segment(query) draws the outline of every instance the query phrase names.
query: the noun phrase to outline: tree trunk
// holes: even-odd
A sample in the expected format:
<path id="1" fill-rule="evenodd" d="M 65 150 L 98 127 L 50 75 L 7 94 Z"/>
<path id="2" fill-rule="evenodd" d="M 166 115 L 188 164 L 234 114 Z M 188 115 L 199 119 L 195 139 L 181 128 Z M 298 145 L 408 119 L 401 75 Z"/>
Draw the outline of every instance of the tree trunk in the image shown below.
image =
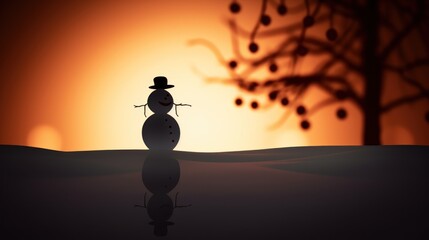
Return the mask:
<path id="1" fill-rule="evenodd" d="M 363 104 L 364 123 L 363 126 L 363 145 L 377 145 L 381 144 L 380 136 L 381 134 L 380 118 L 381 112 L 381 96 L 383 84 L 382 81 L 382 73 L 381 66 L 378 54 L 379 32 L 379 0 L 367 0 L 366 3 L 367 4 L 361 15 L 362 19 L 362 24 L 361 24 L 363 36 L 362 53 L 363 76 L 365 81 L 365 88 Z"/>

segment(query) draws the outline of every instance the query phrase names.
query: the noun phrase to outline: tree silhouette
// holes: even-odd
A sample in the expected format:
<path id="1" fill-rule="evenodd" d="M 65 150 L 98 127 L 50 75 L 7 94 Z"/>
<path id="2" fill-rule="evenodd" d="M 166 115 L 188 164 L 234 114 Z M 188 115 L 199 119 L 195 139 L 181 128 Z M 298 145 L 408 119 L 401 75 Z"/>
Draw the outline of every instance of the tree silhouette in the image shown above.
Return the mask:
<path id="1" fill-rule="evenodd" d="M 427 7 L 424 0 L 405 1 L 397 0 L 386 1 L 372 0 L 327 0 L 311 1 L 307 0 L 289 1 L 262 0 L 259 16 L 252 30 L 248 31 L 239 25 L 233 18 L 228 21 L 233 38 L 232 44 L 234 55 L 234 60 L 225 60 L 214 44 L 205 40 L 193 40 L 191 44 L 203 44 L 210 48 L 229 71 L 230 78 L 221 80 L 234 84 L 252 94 L 266 94 L 271 101 L 276 101 L 302 117 L 301 128 L 305 130 L 310 129 L 311 120 L 308 113 L 318 111 L 326 106 L 343 101 L 350 101 L 359 109 L 363 117 L 363 145 L 381 145 L 380 135 L 381 131 L 380 120 L 382 115 L 402 105 L 429 98 L 428 82 L 429 50 Z M 320 101 L 311 108 L 298 104 L 303 96 L 312 86 L 327 92 L 330 97 Z M 385 99 L 385 88 L 393 79 L 397 79 L 414 89 L 412 94 L 396 94 L 395 99 Z M 312 64 L 310 73 L 300 73 L 299 67 L 305 59 L 317 57 L 316 64 Z M 234 0 L 229 6 L 230 14 L 237 15 L 244 11 L 245 6 Z M 261 46 L 273 45 L 273 38 L 281 39 L 273 51 L 261 52 Z M 340 107 L 336 113 L 338 120 L 347 119 L 347 109 Z M 267 68 L 272 74 L 267 74 L 263 77 L 256 77 L 254 73 L 263 68 Z M 251 57 L 245 57 L 239 44 L 244 41 L 248 43 L 247 54 Z M 429 122 L 429 111 L 419 114 Z M 285 24 L 273 27 L 274 18 Z M 254 101 L 250 106 L 254 109 L 258 109 L 258 102 Z M 244 103 L 239 97 L 235 102 L 238 107 Z"/>

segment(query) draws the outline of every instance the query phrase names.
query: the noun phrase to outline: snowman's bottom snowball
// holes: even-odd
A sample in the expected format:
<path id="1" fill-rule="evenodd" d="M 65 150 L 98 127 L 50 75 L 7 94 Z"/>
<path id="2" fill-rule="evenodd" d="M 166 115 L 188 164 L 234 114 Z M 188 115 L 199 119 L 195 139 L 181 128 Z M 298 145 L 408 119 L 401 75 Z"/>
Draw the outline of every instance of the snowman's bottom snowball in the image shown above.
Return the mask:
<path id="1" fill-rule="evenodd" d="M 174 118 L 167 114 L 153 114 L 146 120 L 143 126 L 142 130 L 142 134 L 143 140 L 146 146 L 151 150 L 173 150 L 177 144 L 180 138 L 180 129 L 178 124 Z"/>

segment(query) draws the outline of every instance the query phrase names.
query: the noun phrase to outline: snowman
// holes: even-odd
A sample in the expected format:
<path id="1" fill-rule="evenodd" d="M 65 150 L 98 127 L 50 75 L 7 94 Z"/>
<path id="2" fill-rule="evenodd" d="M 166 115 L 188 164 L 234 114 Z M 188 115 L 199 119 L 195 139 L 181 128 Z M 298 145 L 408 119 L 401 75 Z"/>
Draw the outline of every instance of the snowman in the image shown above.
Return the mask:
<path id="1" fill-rule="evenodd" d="M 142 137 L 144 142 L 149 149 L 150 150 L 173 150 L 176 146 L 180 138 L 180 129 L 176 120 L 167 113 L 172 109 L 173 105 L 175 106 L 175 112 L 177 116 L 177 106 L 192 106 L 188 104 L 175 104 L 172 96 L 166 89 L 174 87 L 174 85 L 169 85 L 166 77 L 162 76 L 158 76 L 154 78 L 154 85 L 148 88 L 155 89 L 148 97 L 147 104 L 141 105 L 134 105 L 135 108 L 144 107 L 144 114 L 146 118 L 146 106 L 149 106 L 149 108 L 154 114 L 149 117 L 145 122 L 142 129 Z"/>

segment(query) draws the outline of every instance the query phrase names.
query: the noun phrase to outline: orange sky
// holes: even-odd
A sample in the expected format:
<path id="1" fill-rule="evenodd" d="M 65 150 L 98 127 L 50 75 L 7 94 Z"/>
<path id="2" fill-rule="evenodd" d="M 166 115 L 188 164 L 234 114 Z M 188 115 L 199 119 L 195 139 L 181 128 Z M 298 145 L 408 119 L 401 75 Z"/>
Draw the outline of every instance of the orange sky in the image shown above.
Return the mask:
<path id="1" fill-rule="evenodd" d="M 179 117 L 174 116 L 180 125 L 182 134 L 176 150 L 199 151 L 223 151 L 268 148 L 300 145 L 361 144 L 361 115 L 347 103 L 341 105 L 350 109 L 347 121 L 337 121 L 334 113 L 339 104 L 329 107 L 312 117 L 312 130 L 304 132 L 299 129 L 299 119 L 293 114 L 286 122 L 275 128 L 270 127 L 278 121 L 285 110 L 278 105 L 253 112 L 249 107 L 237 108 L 233 100 L 240 95 L 247 102 L 257 98 L 263 105 L 266 97 L 246 95 L 233 86 L 205 82 L 194 70 L 195 68 L 209 76 L 227 76 L 226 70 L 206 48 L 187 45 L 188 41 L 195 38 L 204 38 L 214 42 L 227 57 L 232 57 L 229 30 L 224 21 L 231 16 L 227 9 L 230 1 L 160 0 L 156 1 L 105 1 L 101 4 L 73 1 L 47 4 L 10 5 L 4 15 L 2 30 L 8 34 L 2 39 L 1 80 L 1 104 L 2 112 L 0 144 L 21 144 L 63 150 L 110 149 L 146 149 L 141 137 L 141 128 L 145 119 L 142 110 L 133 108 L 133 104 L 144 104 L 152 89 L 148 89 L 154 76 L 165 75 L 175 87 L 170 90 L 176 103 L 192 104 L 192 108 L 179 108 Z M 401 111 L 393 111 L 390 117 L 382 119 L 386 130 L 383 134 L 387 144 L 429 144 L 429 138 L 415 133 L 423 130 L 428 132 L 429 128 L 424 119 L 411 117 L 396 121 L 391 120 L 401 116 Z M 259 1 L 249 1 L 242 6 L 248 8 L 237 18 L 247 26 L 252 26 L 259 7 Z M 314 90 L 303 102 L 310 103 L 315 101 L 322 95 Z M 427 107 L 427 104 L 415 104 L 414 108 Z"/>

